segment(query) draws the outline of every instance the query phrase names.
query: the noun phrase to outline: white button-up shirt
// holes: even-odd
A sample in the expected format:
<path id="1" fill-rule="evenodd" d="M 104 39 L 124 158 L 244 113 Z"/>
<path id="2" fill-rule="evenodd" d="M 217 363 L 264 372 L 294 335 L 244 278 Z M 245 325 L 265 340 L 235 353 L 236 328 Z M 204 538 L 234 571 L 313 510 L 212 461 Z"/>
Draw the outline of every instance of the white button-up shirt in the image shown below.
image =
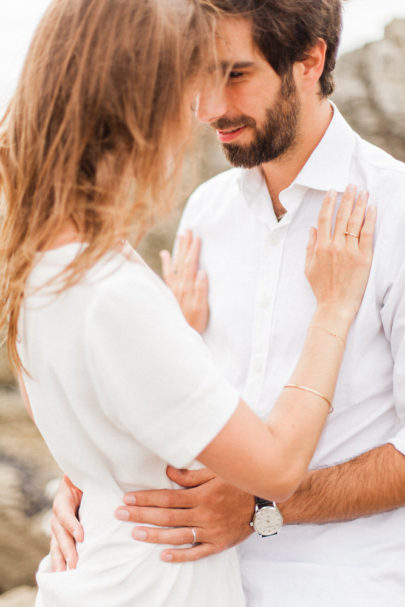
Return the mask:
<path id="1" fill-rule="evenodd" d="M 201 266 L 207 270 L 209 278 L 210 322 L 204 337 L 219 368 L 240 392 L 249 405 L 264 419 L 292 372 L 299 356 L 316 302 L 303 271 L 310 226 L 314 226 L 326 191 L 333 188 L 341 194 L 350 182 L 370 192 L 370 202 L 377 205 L 378 213 L 374 260 L 368 285 L 361 308 L 350 332 L 334 400 L 334 412 L 329 418 L 310 467 L 331 466 L 390 441 L 405 455 L 405 166 L 362 139 L 352 130 L 335 107 L 334 117 L 325 135 L 294 182 L 280 194 L 280 201 L 288 213 L 278 223 L 261 170 L 231 169 L 199 187 L 189 200 L 179 230 L 190 228 L 203 239 Z M 313 607 L 397 607 L 405 605 L 405 508 L 344 523 L 285 526 L 278 535 L 267 539 L 252 536 L 240 546 L 241 565 L 249 607 Z M 359 477 L 359 481 L 367 489 L 367 479 Z"/>

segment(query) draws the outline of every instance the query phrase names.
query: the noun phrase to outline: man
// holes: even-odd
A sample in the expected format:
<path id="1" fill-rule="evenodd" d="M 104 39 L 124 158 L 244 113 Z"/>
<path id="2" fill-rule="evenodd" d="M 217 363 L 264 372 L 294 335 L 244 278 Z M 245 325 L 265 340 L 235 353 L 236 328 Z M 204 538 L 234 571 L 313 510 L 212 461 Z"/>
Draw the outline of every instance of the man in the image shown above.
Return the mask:
<path id="1" fill-rule="evenodd" d="M 227 78 L 225 88 L 209 81 L 200 95 L 198 118 L 214 127 L 228 159 L 239 168 L 223 173 L 200 187 L 189 201 L 179 230 L 191 229 L 203 242 L 200 262 L 209 279 L 210 320 L 203 336 L 219 367 L 259 415 L 266 416 L 296 362 L 313 308 L 311 293 L 304 276 L 305 247 L 310 226 L 314 225 L 325 192 L 331 187 L 341 193 L 349 182 L 368 190 L 378 207 L 378 226 L 373 267 L 364 300 L 349 337 L 331 415 L 305 481 L 293 497 L 278 506 L 285 521 L 278 534 L 263 539 L 250 527 L 253 511 L 267 508 L 270 517 L 277 509 L 228 486 L 206 470 L 168 471 L 169 477 L 187 490 L 130 493 L 116 516 L 138 523 L 132 535 L 139 540 L 176 546 L 163 550 L 174 562 L 200 558 L 239 543 L 242 572 L 248 607 L 316 606 L 397 607 L 405 605 L 405 534 L 405 355 L 405 166 L 358 138 L 327 99 L 333 89 L 332 76 L 341 23 L 341 0 L 232 0 L 216 0 L 216 4 L 226 12 L 219 25 L 218 55 Z M 173 273 L 169 257 L 165 256 L 165 272 L 186 308 L 188 294 L 198 291 L 204 301 L 205 275 L 196 273 L 199 242 L 188 233 L 182 238 Z M 54 551 L 55 560 L 72 550 L 59 524 L 81 535 L 81 529 L 71 518 L 80 498 L 65 486 L 56 504 Z M 192 528 L 197 542 L 192 547 L 178 547 L 184 526 Z M 346 238 L 357 238 L 348 225 Z"/>

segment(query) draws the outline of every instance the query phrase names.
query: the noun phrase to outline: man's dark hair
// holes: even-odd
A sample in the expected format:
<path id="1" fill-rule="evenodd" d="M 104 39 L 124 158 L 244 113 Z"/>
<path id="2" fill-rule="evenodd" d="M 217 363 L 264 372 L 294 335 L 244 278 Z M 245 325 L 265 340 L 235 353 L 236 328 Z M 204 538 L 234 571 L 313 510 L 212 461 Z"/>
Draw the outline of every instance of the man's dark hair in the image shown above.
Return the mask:
<path id="1" fill-rule="evenodd" d="M 332 74 L 336 63 L 336 58 L 342 26 L 342 0 L 210 0 L 223 13 L 243 17 L 251 20 L 253 40 L 260 51 L 280 77 L 291 71 L 293 63 L 304 60 L 307 51 L 316 44 L 317 40 L 321 38 L 326 42 L 327 46 L 324 71 L 320 79 L 321 95 L 327 97 L 334 91 L 334 82 Z"/>

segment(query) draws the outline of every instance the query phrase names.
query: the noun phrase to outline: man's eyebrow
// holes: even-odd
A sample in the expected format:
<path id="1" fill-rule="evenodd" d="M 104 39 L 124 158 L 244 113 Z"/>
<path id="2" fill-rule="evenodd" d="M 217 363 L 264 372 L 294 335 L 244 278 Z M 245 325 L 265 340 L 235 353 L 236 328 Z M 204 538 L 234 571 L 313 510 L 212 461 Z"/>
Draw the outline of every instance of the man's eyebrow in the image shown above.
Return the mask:
<path id="1" fill-rule="evenodd" d="M 253 66 L 256 64 L 252 61 L 242 61 L 236 62 L 222 61 L 218 63 L 220 64 L 212 65 L 208 68 L 208 72 L 212 74 L 216 71 L 219 67 L 223 74 L 228 74 L 232 71 L 236 71 L 248 68 Z"/>
<path id="2" fill-rule="evenodd" d="M 220 62 L 221 67 L 224 72 L 228 71 L 232 71 L 236 70 L 245 69 L 254 65 L 254 62 L 250 61 L 231 62 L 225 61 Z"/>

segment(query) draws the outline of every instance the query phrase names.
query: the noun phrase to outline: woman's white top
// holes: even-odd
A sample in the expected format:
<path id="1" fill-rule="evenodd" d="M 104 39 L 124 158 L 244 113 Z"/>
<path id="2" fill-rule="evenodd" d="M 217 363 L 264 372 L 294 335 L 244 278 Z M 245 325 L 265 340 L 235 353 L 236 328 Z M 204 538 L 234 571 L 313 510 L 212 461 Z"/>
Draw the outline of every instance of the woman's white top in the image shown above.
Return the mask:
<path id="1" fill-rule="evenodd" d="M 78 284 L 56 295 L 54 286 L 37 289 L 72 261 L 83 245 L 75 243 L 41 254 L 30 277 L 20 321 L 19 350 L 26 372 L 24 379 L 36 423 L 59 466 L 84 493 L 79 513 L 85 536 L 84 543 L 78 544 L 79 560 L 76 570 L 51 573 L 49 556 L 41 563 L 37 577 L 39 589 L 37 605 L 43 607 L 236 607 L 244 605 L 237 558 L 233 550 L 190 563 L 176 564 L 163 562 L 159 557 L 165 546 L 136 542 L 131 536 L 133 525 L 115 520 L 114 511 L 122 502 L 124 492 L 137 489 L 174 488 L 165 473 L 168 462 L 175 467 L 187 467 L 221 430 L 235 410 L 239 399 L 238 394 L 220 375 L 199 335 L 188 326 L 175 299 L 165 285 L 127 245 L 122 253 L 110 253 L 94 266 Z"/>

